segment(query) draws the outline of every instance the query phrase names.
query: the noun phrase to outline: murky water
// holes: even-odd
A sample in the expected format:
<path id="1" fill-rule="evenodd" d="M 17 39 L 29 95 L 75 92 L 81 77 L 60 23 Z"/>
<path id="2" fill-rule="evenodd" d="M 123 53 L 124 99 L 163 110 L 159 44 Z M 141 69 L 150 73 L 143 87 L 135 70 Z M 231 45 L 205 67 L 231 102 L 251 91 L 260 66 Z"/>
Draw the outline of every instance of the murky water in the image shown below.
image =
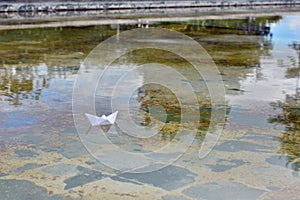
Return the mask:
<path id="1" fill-rule="evenodd" d="M 200 107 L 189 105 L 190 113 L 196 109 L 200 110 L 201 117 L 199 121 L 181 122 L 180 103 L 173 92 L 164 87 L 149 84 L 139 88 L 132 95 L 130 100 L 131 116 L 136 124 L 154 129 L 161 128 L 155 137 L 145 140 L 130 137 L 130 135 L 109 135 L 109 139 L 124 150 L 132 152 L 143 152 L 152 151 L 165 145 L 169 142 L 177 142 L 175 135 L 181 133 L 181 124 L 184 131 L 196 126 L 197 132 L 196 139 L 191 147 L 180 159 L 161 170 L 143 174 L 119 173 L 98 162 L 88 153 L 82 144 L 74 124 L 72 112 L 72 91 L 80 66 L 91 51 L 102 41 L 118 32 L 137 28 L 139 25 L 102 26 L 67 28 L 50 28 L 0 31 L 1 62 L 0 67 L 0 146 L 1 150 L 0 181 L 0 191 L 4 199 L 20 199 L 25 196 L 36 199 L 58 198 L 85 199 L 121 198 L 125 196 L 129 199 L 220 199 L 297 199 L 300 195 L 298 187 L 300 182 L 300 96 L 299 91 L 300 53 L 300 14 L 240 19 L 167 22 L 149 25 L 178 31 L 191 37 L 200 43 L 211 56 L 219 69 L 226 89 L 226 104 L 221 106 L 226 109 L 226 123 L 219 141 L 212 152 L 204 159 L 198 159 L 198 151 L 209 126 L 212 109 L 208 92 L 204 80 L 195 78 L 186 61 L 169 52 L 149 49 L 125 55 L 113 63 L 118 68 L 109 72 L 116 76 L 131 70 L 134 65 L 157 62 L 172 66 L 199 86 L 199 90 L 195 91 L 198 98 Z M 96 95 L 96 114 L 109 114 L 109 96 L 105 95 Z M 141 82 L 150 78 L 138 71 L 134 82 Z M 258 35 L 261 28 L 270 25 L 270 35 Z M 115 156 L 108 145 L 100 150 L 111 156 Z M 99 86 L 97 94 L 104 89 Z M 161 72 L 155 71 L 152 76 Z"/>

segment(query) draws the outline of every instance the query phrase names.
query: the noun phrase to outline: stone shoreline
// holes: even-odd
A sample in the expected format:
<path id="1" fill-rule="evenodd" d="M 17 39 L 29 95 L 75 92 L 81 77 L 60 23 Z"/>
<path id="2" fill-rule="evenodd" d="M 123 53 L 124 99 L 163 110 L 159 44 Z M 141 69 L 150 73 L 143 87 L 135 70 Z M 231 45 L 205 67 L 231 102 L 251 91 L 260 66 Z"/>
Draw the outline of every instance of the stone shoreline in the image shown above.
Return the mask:
<path id="1" fill-rule="evenodd" d="M 298 5 L 300 5 L 300 0 L 238 0 L 234 1 L 228 0 L 195 0 L 177 1 L 179 0 L 159 1 L 155 0 L 149 1 L 125 1 L 111 1 L 109 2 L 105 1 L 83 2 L 73 2 L 66 1 L 58 2 L 47 2 L 43 3 L 39 2 L 27 3 L 20 3 L 0 2 L 0 13 L 23 12 L 47 12 L 45 13 L 72 11 L 72 12 L 77 11 L 105 10 L 142 10 L 155 9 L 178 8 L 190 8 L 213 7 L 236 7 L 249 6 L 253 7 L 258 6 Z"/>

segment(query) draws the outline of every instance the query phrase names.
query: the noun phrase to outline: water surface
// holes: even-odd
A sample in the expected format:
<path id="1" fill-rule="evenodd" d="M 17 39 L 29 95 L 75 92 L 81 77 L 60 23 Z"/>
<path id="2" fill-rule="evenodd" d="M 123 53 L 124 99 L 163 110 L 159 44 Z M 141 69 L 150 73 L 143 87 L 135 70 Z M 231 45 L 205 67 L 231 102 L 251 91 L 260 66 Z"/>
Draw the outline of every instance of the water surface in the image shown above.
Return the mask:
<path id="1" fill-rule="evenodd" d="M 299 14 L 281 16 L 235 19 L 170 22 L 163 22 L 149 25 L 178 31 L 188 35 L 200 43 L 212 57 L 222 76 L 226 91 L 226 118 L 226 125 L 218 143 L 212 152 L 204 159 L 198 159 L 198 152 L 210 122 L 211 110 L 210 97 L 203 78 L 193 79 L 194 75 L 186 61 L 169 52 L 148 49 L 125 55 L 113 64 L 119 68 L 111 72 L 113 76 L 129 71 L 135 65 L 154 61 L 173 66 L 191 80 L 199 84 L 199 90 L 195 91 L 199 100 L 200 108 L 190 105 L 190 109 L 200 109 L 201 120 L 182 123 L 185 130 L 196 125 L 197 133 L 195 141 L 189 150 L 177 161 L 164 169 L 146 174 L 120 174 L 98 162 L 88 153 L 82 144 L 75 128 L 72 113 L 72 89 L 80 66 L 91 50 L 104 40 L 118 32 L 137 28 L 137 25 L 73 27 L 14 30 L 1 30 L 0 35 L 0 50 L 1 54 L 0 75 L 0 146 L 1 150 L 0 181 L 0 193 L 4 195 L 4 199 L 17 199 L 25 195 L 33 199 L 67 198 L 76 199 L 115 198 L 126 197 L 134 199 L 150 198 L 155 199 L 219 199 L 221 194 L 224 199 L 297 199 L 300 195 L 298 191 L 300 162 L 300 101 L 299 88 L 300 56 Z M 127 136 L 109 135 L 111 140 L 126 151 L 137 152 L 152 151 L 165 145 L 169 142 L 176 142 L 173 135 L 180 134 L 180 104 L 172 91 L 157 85 L 144 85 L 133 94 L 130 102 L 132 119 L 139 125 L 155 128 L 162 126 L 157 136 L 147 140 L 141 140 Z M 99 93 L 96 97 L 96 111 L 99 115 L 109 113 L 107 106 L 109 97 Z M 270 26 L 271 35 L 259 35 L 258 30 L 266 25 Z M 139 73 L 137 82 L 152 78 Z M 103 151 L 114 156 L 108 145 Z M 161 107 L 167 113 L 159 113 Z M 27 190 L 36 191 L 29 194 Z"/>

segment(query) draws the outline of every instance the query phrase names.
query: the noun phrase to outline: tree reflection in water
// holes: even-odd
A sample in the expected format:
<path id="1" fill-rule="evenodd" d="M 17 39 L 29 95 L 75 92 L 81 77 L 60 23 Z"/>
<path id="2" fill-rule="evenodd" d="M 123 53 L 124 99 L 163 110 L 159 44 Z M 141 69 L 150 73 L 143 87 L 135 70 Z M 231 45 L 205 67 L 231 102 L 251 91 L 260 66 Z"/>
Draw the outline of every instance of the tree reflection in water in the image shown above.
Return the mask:
<path id="1" fill-rule="evenodd" d="M 297 51 L 298 57 L 298 63 L 294 62 L 293 66 L 287 70 L 286 75 L 287 78 L 296 78 L 296 89 L 295 94 L 290 95 L 286 95 L 285 101 L 279 101 L 271 104 L 276 108 L 278 108 L 282 111 L 277 116 L 269 118 L 270 123 L 279 123 L 285 125 L 285 132 L 284 130 L 278 140 L 281 142 L 281 152 L 288 155 L 287 161 L 287 165 L 294 162 L 291 166 L 295 171 L 300 171 L 300 111 L 300 93 L 299 89 L 300 65 L 300 43 L 294 42 L 288 46 Z"/>
<path id="2" fill-rule="evenodd" d="M 42 64 L 38 66 L 4 66 L 0 68 L 0 101 L 7 101 L 14 105 L 21 105 L 23 100 L 39 100 L 43 90 L 50 87 L 49 86 L 51 79 L 65 79 L 67 75 L 79 69 L 77 66 L 71 67 L 53 67 L 49 68 L 46 64 Z"/>

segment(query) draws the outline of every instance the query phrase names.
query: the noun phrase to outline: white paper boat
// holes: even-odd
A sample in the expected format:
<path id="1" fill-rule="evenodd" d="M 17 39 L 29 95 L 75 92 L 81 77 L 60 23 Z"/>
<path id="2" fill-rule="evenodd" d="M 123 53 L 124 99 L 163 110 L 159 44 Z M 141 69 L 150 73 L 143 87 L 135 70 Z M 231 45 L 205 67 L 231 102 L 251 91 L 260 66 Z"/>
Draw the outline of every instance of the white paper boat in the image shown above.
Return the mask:
<path id="1" fill-rule="evenodd" d="M 115 112 L 107 116 L 105 115 L 103 115 L 100 117 L 86 113 L 85 114 L 87 118 L 92 126 L 105 125 L 110 125 L 114 124 L 118 113 L 118 111 Z"/>

